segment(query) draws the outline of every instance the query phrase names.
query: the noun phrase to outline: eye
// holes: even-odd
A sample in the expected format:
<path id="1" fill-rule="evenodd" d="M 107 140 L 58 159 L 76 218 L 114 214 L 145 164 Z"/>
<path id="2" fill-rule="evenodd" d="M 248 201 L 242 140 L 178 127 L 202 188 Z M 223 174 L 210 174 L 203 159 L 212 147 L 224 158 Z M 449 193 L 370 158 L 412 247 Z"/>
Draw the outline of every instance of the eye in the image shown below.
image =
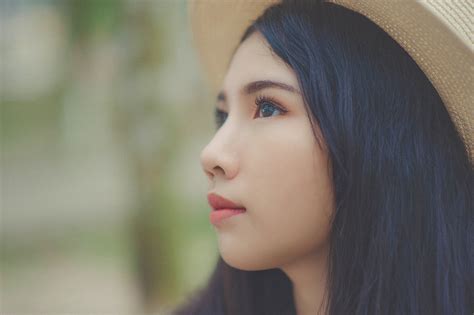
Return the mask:
<path id="1" fill-rule="evenodd" d="M 258 96 L 255 101 L 255 107 L 258 114 L 262 113 L 262 116 L 256 115 L 260 118 L 266 118 L 278 115 L 274 113 L 284 114 L 288 111 L 275 104 L 277 103 L 273 98 L 265 96 Z M 215 108 L 214 116 L 215 124 L 216 129 L 219 129 L 225 122 L 228 116 L 228 113 L 217 108 Z"/>
<path id="2" fill-rule="evenodd" d="M 283 113 L 287 112 L 279 106 L 275 104 L 276 102 L 272 99 L 274 98 L 264 96 L 260 96 L 256 98 L 255 104 L 258 110 L 258 113 L 262 113 L 264 118 L 275 116 L 273 113 L 278 112 Z"/>
<path id="3" fill-rule="evenodd" d="M 217 108 L 215 110 L 215 114 L 214 116 L 216 129 L 218 129 L 222 126 L 226 119 L 228 115 L 229 114 Z"/>

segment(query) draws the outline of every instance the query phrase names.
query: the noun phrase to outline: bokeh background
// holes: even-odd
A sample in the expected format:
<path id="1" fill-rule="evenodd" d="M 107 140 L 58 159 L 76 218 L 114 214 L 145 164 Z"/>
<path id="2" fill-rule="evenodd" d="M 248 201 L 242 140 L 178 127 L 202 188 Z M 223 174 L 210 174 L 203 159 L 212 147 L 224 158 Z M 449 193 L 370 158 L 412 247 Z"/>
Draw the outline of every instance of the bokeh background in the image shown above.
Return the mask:
<path id="1" fill-rule="evenodd" d="M 199 153 L 215 133 L 212 116 L 213 99 L 204 81 L 192 41 L 185 0 L 0 0 L 0 31 L 1 187 L 1 245 L 0 314 L 165 314 L 206 281 L 217 259 L 217 247 L 214 230 L 208 220 L 207 181 L 200 164 Z"/>

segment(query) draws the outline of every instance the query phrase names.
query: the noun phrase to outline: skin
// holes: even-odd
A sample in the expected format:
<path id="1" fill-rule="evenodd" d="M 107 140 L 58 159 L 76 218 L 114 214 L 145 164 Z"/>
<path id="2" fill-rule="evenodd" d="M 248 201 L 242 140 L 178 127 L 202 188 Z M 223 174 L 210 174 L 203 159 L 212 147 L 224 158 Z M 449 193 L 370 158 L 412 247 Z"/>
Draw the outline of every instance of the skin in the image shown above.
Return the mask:
<path id="1" fill-rule="evenodd" d="M 211 140 L 202 150 L 200 158 L 203 169 L 209 179 L 209 193 L 216 193 L 246 208 L 247 212 L 226 219 L 215 226 L 220 254 L 226 263 L 241 270 L 259 270 L 279 268 L 285 272 L 292 282 L 296 307 L 299 315 L 317 314 L 317 308 L 324 300 L 328 236 L 330 227 L 329 220 L 334 208 L 334 198 L 330 161 L 323 141 L 321 147 L 315 139 L 295 72 L 271 51 L 268 44 L 261 34 L 256 32 L 243 42 L 236 51 L 227 71 L 222 87 L 226 99 L 217 102 L 217 108 L 228 113 L 228 117 Z M 282 82 L 295 88 L 296 92 L 270 87 L 247 95 L 243 90 L 243 85 L 256 80 L 269 80 Z M 271 106 L 264 111 L 255 107 L 255 100 L 258 95 L 271 96 L 287 113 Z"/>

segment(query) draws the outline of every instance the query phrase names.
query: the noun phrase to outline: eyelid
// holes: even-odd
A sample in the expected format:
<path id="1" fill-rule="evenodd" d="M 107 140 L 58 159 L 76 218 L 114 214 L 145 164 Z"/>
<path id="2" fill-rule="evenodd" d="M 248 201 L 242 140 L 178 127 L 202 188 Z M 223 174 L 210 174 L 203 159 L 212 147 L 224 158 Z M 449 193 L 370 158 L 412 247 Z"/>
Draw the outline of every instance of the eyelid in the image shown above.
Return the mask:
<path id="1" fill-rule="evenodd" d="M 273 106 L 282 112 L 282 114 L 284 114 L 289 111 L 283 106 L 273 97 L 271 96 L 259 95 L 256 97 L 255 104 L 255 108 L 258 109 L 262 103 L 263 104 L 264 102 L 268 102 L 272 104 L 272 106 Z"/>
<path id="2" fill-rule="evenodd" d="M 258 103 L 262 103 L 266 101 L 270 102 L 275 107 L 283 112 L 284 113 L 289 111 L 277 101 L 274 97 L 270 96 L 263 95 L 261 94 L 262 95 L 257 95 L 254 102 L 253 101 L 254 108 L 258 106 L 257 102 Z M 221 113 L 228 114 L 227 110 L 221 109 L 216 105 L 215 108 L 215 112 L 217 113 Z"/>
<path id="3" fill-rule="evenodd" d="M 252 107 L 255 112 L 255 114 L 254 118 L 256 118 L 257 117 L 262 104 L 268 102 L 266 103 L 270 103 L 273 107 L 281 112 L 281 115 L 285 115 L 288 111 L 284 106 L 280 105 L 280 104 L 275 98 L 271 96 L 266 96 L 261 94 L 256 97 Z M 227 120 L 227 118 L 229 113 L 224 110 L 222 110 L 216 106 L 214 112 L 214 114 L 215 122 L 218 130 Z M 225 121 L 221 123 L 219 120 L 221 119 L 222 115 L 227 115 Z M 264 118 L 269 118 L 274 116 L 270 116 L 268 117 L 261 117 Z"/>

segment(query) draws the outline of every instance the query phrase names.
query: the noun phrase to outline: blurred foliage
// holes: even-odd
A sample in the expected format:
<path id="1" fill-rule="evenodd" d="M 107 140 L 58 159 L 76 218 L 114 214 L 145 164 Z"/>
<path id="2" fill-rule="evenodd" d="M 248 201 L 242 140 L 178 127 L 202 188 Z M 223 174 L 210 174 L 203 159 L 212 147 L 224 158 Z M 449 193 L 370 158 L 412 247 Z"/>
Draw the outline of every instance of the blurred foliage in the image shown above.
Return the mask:
<path id="1" fill-rule="evenodd" d="M 113 33 L 122 25 L 123 18 L 124 4 L 123 0 L 70 0 L 68 1 L 57 1 L 56 4 L 63 7 L 64 12 L 68 15 L 73 17 L 70 20 L 71 40 L 74 42 L 79 42 L 85 38 L 95 35 L 100 32 Z"/>
<path id="2" fill-rule="evenodd" d="M 208 221 L 205 195 L 207 182 L 199 167 L 199 151 L 213 131 L 211 109 L 197 104 L 212 104 L 200 79 L 187 28 L 186 2 L 162 0 L 102 0 L 8 1 L 1 2 L 1 100 L 1 164 L 2 248 L 0 266 L 5 277 L 1 284 L 2 300 L 1 313 L 70 312 L 113 312 L 128 306 L 131 312 L 154 312 L 183 300 L 185 295 L 205 281 L 217 256 L 212 229 Z M 91 298 L 94 294 L 117 286 L 116 282 L 131 289 L 108 293 L 100 304 Z M 73 285 L 79 300 L 61 299 L 60 288 Z M 109 277 L 93 283 L 87 282 L 96 276 L 86 267 L 95 262 L 97 272 Z M 59 284 L 41 283 L 45 273 Z M 71 263 L 69 273 L 63 273 L 56 267 Z M 76 284 L 75 276 L 86 279 L 87 287 Z M 131 292 L 136 289 L 141 300 L 137 302 Z M 36 279 L 40 288 L 34 289 L 30 279 Z M 92 291 L 91 296 L 79 298 L 84 291 Z M 110 276 L 106 270 L 117 270 Z M 52 294 L 59 298 L 48 299 Z"/>

